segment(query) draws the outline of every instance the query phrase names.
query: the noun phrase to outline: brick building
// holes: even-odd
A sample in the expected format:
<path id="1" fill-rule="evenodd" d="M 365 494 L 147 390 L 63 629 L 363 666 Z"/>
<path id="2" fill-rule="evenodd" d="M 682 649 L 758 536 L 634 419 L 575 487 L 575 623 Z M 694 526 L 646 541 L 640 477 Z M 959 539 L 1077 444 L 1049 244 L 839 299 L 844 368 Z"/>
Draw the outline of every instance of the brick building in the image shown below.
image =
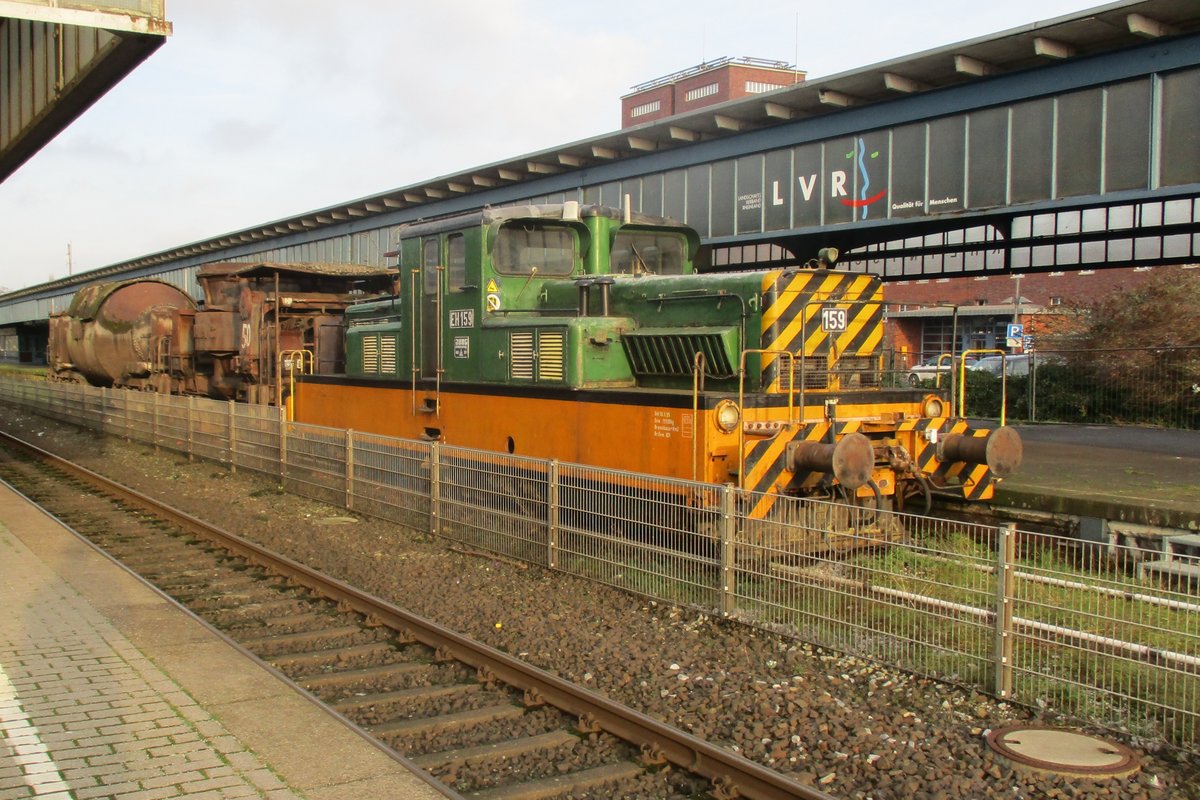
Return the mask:
<path id="1" fill-rule="evenodd" d="M 806 74 L 785 62 L 745 57 L 737 59 L 727 57 L 703 63 L 633 87 L 633 91 L 622 98 L 622 129 L 755 94 L 770 91 L 803 82 Z"/>
<path id="2" fill-rule="evenodd" d="M 887 314 L 887 332 L 891 348 L 912 364 L 951 350 L 956 335 L 956 352 L 966 349 L 1006 349 L 1006 327 L 1014 321 L 1022 323 L 1037 347 L 1037 335 L 1052 326 L 1053 318 L 1075 308 L 1087 307 L 1108 294 L 1133 289 L 1148 278 L 1153 270 L 1196 269 L 1196 265 L 1134 268 L 1119 268 L 995 276 L 968 276 L 891 282 L 884 286 Z"/>

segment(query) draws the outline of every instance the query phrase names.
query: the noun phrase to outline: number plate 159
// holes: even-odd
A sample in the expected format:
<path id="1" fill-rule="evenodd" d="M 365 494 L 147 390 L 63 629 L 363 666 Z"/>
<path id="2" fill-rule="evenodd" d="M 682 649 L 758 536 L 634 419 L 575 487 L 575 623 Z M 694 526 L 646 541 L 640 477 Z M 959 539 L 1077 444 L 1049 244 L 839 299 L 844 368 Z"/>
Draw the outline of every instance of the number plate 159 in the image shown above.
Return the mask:
<path id="1" fill-rule="evenodd" d="M 838 308 L 823 308 L 821 311 L 821 328 L 823 332 L 841 332 L 846 330 L 847 326 L 847 310 Z"/>

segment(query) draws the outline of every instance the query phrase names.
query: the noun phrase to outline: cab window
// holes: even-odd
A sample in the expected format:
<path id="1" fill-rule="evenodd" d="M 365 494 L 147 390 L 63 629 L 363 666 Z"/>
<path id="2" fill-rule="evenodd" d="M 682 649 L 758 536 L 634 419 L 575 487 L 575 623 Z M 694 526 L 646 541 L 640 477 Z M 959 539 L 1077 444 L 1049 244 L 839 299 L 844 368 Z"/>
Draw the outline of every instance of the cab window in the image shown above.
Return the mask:
<path id="1" fill-rule="evenodd" d="M 436 236 L 424 240 L 422 244 L 422 259 L 423 289 L 425 294 L 436 294 L 438 289 L 438 274 L 437 267 L 440 263 L 439 241 Z"/>
<path id="2" fill-rule="evenodd" d="M 610 269 L 612 273 L 634 274 L 678 275 L 683 273 L 685 250 L 685 243 L 682 237 L 670 234 L 651 232 L 619 232 L 614 239 L 610 256 Z"/>
<path id="3" fill-rule="evenodd" d="M 493 261 L 497 272 L 509 275 L 568 276 L 574 271 L 576 259 L 576 242 L 574 232 L 567 228 L 526 224 L 503 226 L 498 232 L 493 251 Z"/>
<path id="4" fill-rule="evenodd" d="M 448 237 L 447 244 L 447 267 L 449 286 L 449 290 L 458 290 L 464 288 L 467 282 L 466 277 L 466 248 L 463 234 L 453 234 Z"/>

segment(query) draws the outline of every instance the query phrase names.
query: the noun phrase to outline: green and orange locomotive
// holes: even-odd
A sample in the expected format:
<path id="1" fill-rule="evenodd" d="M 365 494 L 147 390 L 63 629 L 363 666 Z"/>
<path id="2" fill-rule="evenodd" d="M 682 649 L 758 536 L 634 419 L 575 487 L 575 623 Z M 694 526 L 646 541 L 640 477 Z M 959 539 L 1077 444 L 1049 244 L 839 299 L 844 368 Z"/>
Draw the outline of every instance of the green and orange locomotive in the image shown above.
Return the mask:
<path id="1" fill-rule="evenodd" d="M 767 518 L 779 497 L 829 497 L 885 509 L 926 508 L 932 494 L 947 493 L 970 500 L 990 499 L 996 483 L 1021 463 L 1021 441 L 1012 429 L 980 430 L 952 417 L 944 396 L 888 383 L 883 368 L 883 298 L 878 277 L 837 270 L 835 252 L 822 251 L 809 267 L 699 274 L 693 266 L 700 239 L 692 229 L 662 218 L 569 202 L 555 205 L 502 207 L 401 227 L 398 231 L 399 290 L 389 297 L 351 305 L 345 312 L 345 375 L 303 375 L 296 384 L 293 412 L 298 421 L 688 480 L 733 485 L 743 491 L 749 517 Z"/>

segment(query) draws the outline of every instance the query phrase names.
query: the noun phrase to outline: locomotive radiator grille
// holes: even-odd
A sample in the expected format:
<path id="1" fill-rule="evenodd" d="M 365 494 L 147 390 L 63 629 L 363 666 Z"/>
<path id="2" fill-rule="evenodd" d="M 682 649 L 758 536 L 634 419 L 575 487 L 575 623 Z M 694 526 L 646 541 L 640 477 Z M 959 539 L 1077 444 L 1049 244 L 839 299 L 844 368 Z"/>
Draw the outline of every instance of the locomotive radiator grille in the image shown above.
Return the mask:
<path id="1" fill-rule="evenodd" d="M 511 332 L 509 340 L 510 360 L 510 380 L 535 380 L 549 382 L 562 382 L 565 378 L 565 355 L 566 335 L 564 331 L 540 331 L 536 332 Z"/>
<path id="2" fill-rule="evenodd" d="M 826 368 L 826 357 L 813 358 L 809 357 L 802 364 L 799 358 L 794 361 L 793 368 L 793 385 L 796 391 L 805 390 L 819 390 L 828 388 L 830 383 L 830 375 Z M 786 375 L 781 380 L 781 390 L 787 391 L 788 386 Z"/>
<path id="3" fill-rule="evenodd" d="M 380 344 L 380 371 L 384 373 L 395 374 L 397 370 L 397 336 L 382 336 Z"/>
<path id="4" fill-rule="evenodd" d="M 534 336 L 533 332 L 511 332 L 510 337 L 510 378 L 520 380 L 530 380 L 534 379 L 535 363 Z"/>
<path id="5" fill-rule="evenodd" d="M 623 334 L 622 340 L 633 371 L 638 377 L 659 376 L 689 376 L 693 373 L 697 353 L 703 354 L 706 376 L 716 378 L 729 378 L 735 374 L 728 352 L 725 338 L 731 330 L 722 328 L 685 332 L 638 331 Z"/>
<path id="6" fill-rule="evenodd" d="M 833 369 L 837 374 L 842 388 L 878 388 L 881 384 L 881 374 L 878 368 L 878 359 L 873 356 L 854 357 L 844 356 L 838 360 Z"/>
<path id="7" fill-rule="evenodd" d="M 379 338 L 376 334 L 371 336 L 364 336 L 362 339 L 362 357 L 363 371 L 367 373 L 379 373 Z"/>
<path id="8" fill-rule="evenodd" d="M 565 363 L 564 359 L 565 343 L 565 335 L 561 332 L 542 332 L 538 337 L 538 357 L 537 372 L 539 381 L 562 381 L 565 377 Z"/>
<path id="9" fill-rule="evenodd" d="M 839 389 L 860 388 L 873 388 L 881 386 L 881 376 L 875 356 L 841 356 L 830 364 L 828 354 L 820 354 L 805 360 L 803 366 L 798 356 L 793 365 L 794 390 L 818 390 L 832 388 L 833 378 L 837 379 Z M 785 371 L 780 389 L 785 392 L 788 385 Z"/>

